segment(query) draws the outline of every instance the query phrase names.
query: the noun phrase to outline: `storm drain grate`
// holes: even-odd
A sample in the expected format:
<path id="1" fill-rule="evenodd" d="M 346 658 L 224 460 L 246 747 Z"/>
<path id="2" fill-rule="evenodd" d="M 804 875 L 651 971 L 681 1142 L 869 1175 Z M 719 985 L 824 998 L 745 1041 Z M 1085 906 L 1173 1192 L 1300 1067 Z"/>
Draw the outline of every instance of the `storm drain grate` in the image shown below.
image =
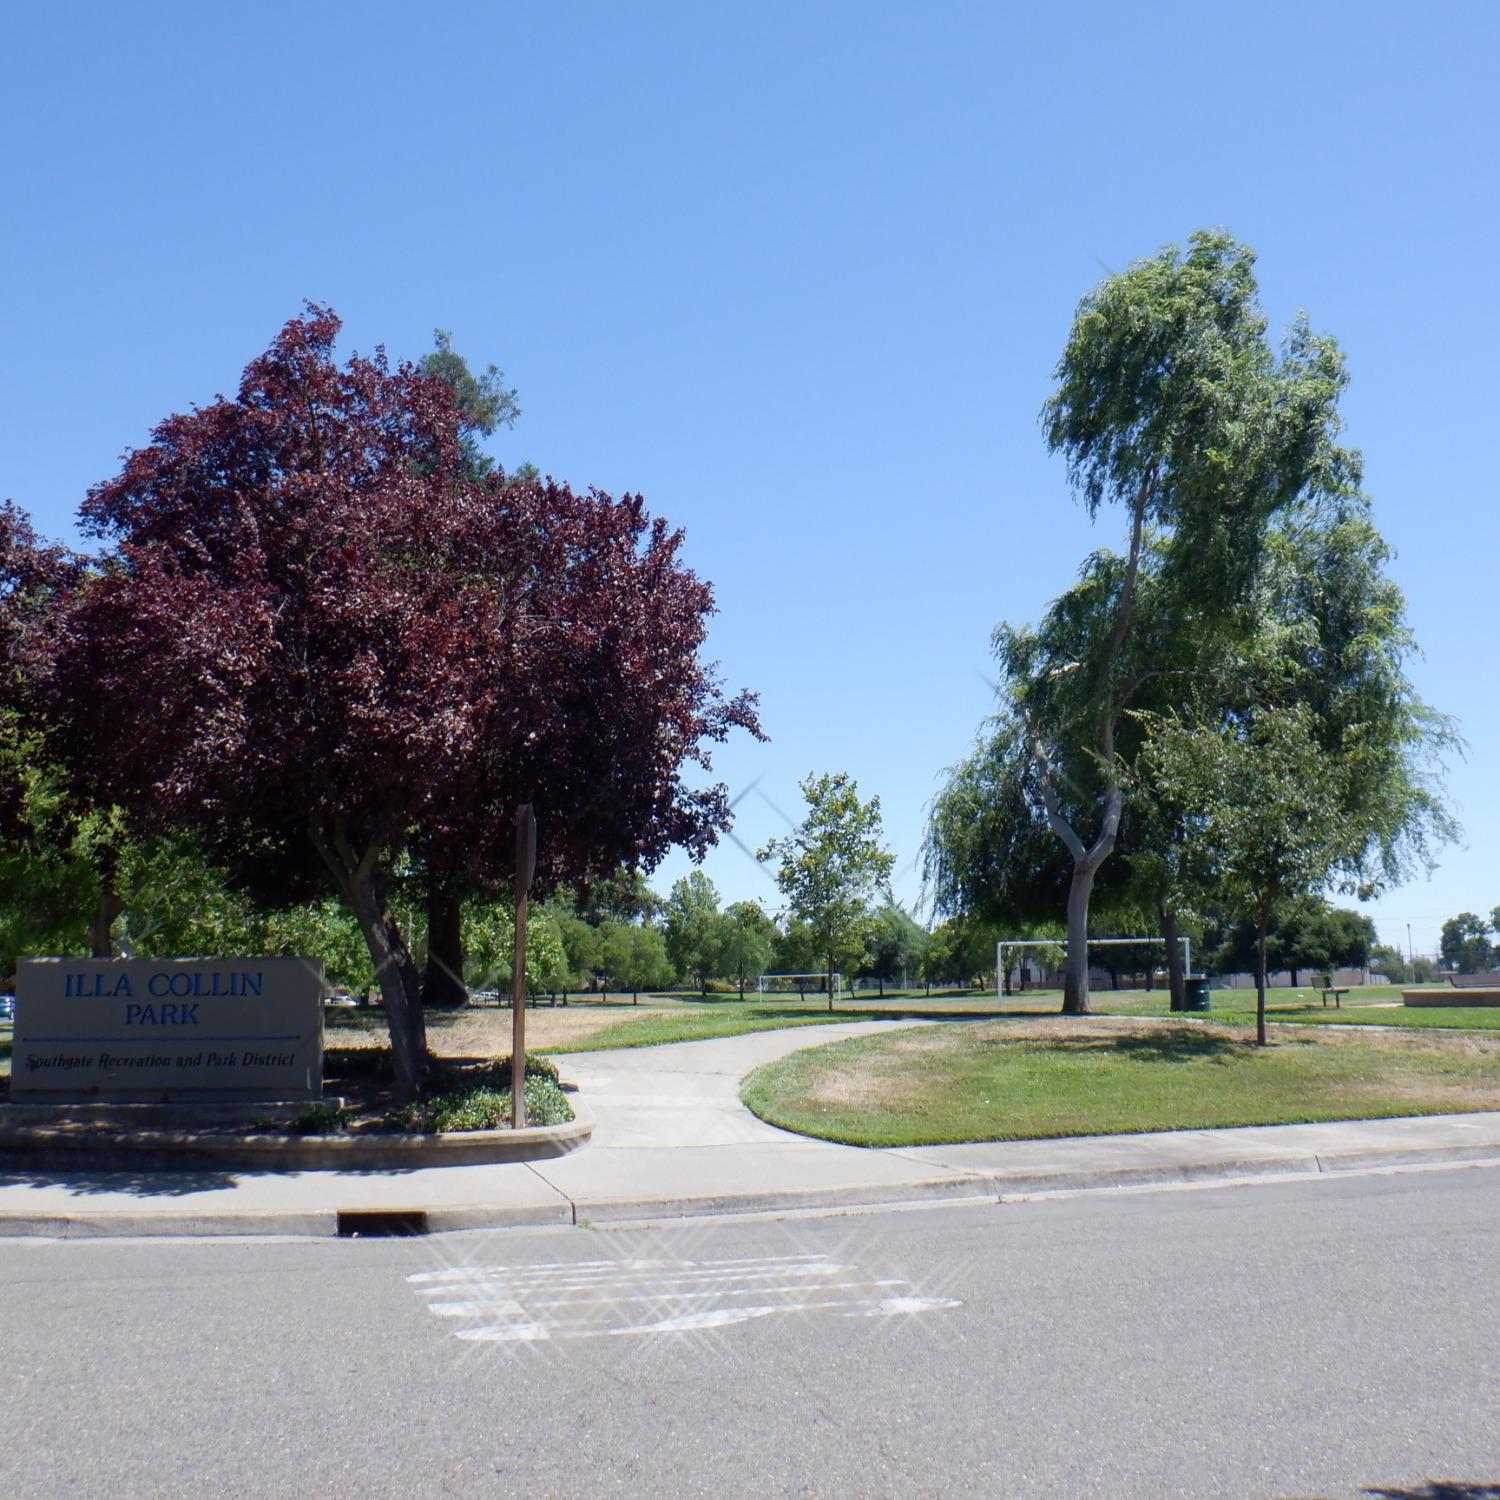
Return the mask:
<path id="1" fill-rule="evenodd" d="M 391 1237 L 423 1235 L 428 1233 L 428 1211 L 421 1209 L 352 1209 L 337 1211 L 337 1232 L 340 1237 Z"/>

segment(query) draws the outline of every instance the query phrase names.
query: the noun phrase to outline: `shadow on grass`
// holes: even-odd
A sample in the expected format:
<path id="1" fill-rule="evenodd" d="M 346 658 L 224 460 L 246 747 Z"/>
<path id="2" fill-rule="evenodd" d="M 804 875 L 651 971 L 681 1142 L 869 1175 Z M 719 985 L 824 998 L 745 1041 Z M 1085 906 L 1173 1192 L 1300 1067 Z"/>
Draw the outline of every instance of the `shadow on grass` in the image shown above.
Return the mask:
<path id="1" fill-rule="evenodd" d="M 1033 1045 L 1061 1055 L 1111 1054 L 1139 1063 L 1167 1062 L 1172 1063 L 1215 1062 L 1224 1063 L 1253 1056 L 1262 1051 L 1253 1042 L 1194 1030 L 1174 1031 L 1166 1029 L 1143 1035 L 1114 1035 L 1079 1037 L 1049 1036 L 1044 1039 L 1025 1038 L 1020 1045 Z M 1003 1037 L 991 1039 L 989 1045 L 999 1047 L 1016 1045 Z"/>

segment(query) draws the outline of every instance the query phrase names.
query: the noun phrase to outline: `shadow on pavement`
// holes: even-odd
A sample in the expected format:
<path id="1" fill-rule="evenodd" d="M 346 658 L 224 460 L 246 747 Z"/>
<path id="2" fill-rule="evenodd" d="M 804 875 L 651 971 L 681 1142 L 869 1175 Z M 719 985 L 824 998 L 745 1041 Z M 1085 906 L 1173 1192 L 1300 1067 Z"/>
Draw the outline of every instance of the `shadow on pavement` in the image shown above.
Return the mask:
<path id="1" fill-rule="evenodd" d="M 325 1175 L 314 1168 L 291 1172 L 258 1171 L 232 1168 L 215 1169 L 200 1167 L 121 1163 L 119 1167 L 65 1165 L 18 1168 L 13 1165 L 0 1166 L 0 1189 L 19 1186 L 58 1187 L 79 1194 L 123 1194 L 142 1198 L 177 1198 L 201 1192 L 234 1188 L 251 1179 Z M 337 1168 L 338 1179 L 403 1177 L 420 1168 L 415 1167 Z"/>
<path id="2" fill-rule="evenodd" d="M 1500 1483 L 1437 1480 L 1427 1482 L 1416 1488 L 1375 1488 L 1363 1492 L 1377 1500 L 1500 1500 Z"/>
<path id="3" fill-rule="evenodd" d="M 234 1187 L 244 1174 L 228 1170 L 212 1170 L 200 1168 L 152 1168 L 139 1165 L 112 1167 L 90 1165 L 86 1167 L 28 1167 L 24 1169 L 0 1166 L 0 1188 L 16 1186 L 61 1187 L 78 1194 L 126 1194 L 139 1197 L 178 1197 L 199 1192 Z"/>

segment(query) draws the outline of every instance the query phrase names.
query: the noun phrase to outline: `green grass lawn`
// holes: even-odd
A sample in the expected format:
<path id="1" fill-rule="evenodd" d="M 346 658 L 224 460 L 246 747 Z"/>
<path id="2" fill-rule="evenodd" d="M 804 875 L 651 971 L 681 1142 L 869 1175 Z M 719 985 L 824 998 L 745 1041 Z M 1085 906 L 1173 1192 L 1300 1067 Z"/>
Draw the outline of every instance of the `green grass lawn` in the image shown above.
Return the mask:
<path id="1" fill-rule="evenodd" d="M 1317 991 L 1310 989 L 1276 989 L 1267 991 L 1267 1016 L 1270 1021 L 1306 1024 L 1367 1025 L 1421 1029 L 1500 1030 L 1500 1007 L 1406 1007 L 1401 1004 L 1401 986 L 1355 986 L 1339 1005 L 1324 1005 Z M 1169 1016 L 1169 998 L 1164 992 L 1094 990 L 1091 994 L 1092 1007 L 1100 1014 Z M 1216 989 L 1211 992 L 1212 1018 L 1236 1025 L 1254 1019 L 1256 1007 L 1255 991 Z M 1448 986 L 1420 986 L 1437 992 L 1447 990 Z"/>
<path id="2" fill-rule="evenodd" d="M 800 1133 L 859 1145 L 894 1146 L 1381 1117 L 1500 1108 L 1500 1038 L 1341 1031 L 1278 1032 L 1274 1046 L 1259 1050 L 1242 1032 L 1214 1025 L 1078 1019 L 1043 1022 L 1007 1020 L 926 1028 L 836 1042 L 790 1055 L 750 1073 L 741 1090 L 745 1102 L 763 1120 Z"/>

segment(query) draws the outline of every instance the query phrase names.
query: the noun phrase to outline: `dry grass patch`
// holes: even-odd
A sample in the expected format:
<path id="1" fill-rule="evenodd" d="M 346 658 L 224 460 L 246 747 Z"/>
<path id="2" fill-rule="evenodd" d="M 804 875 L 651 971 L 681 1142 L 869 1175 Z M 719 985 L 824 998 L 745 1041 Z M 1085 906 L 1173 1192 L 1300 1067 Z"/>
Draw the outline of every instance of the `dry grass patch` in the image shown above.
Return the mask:
<path id="1" fill-rule="evenodd" d="M 429 1049 L 439 1058 L 466 1058 L 508 1055 L 511 1049 L 512 1013 L 509 1008 L 473 1008 L 449 1012 L 430 1011 L 426 1014 Z M 642 1017 L 668 1014 L 665 1010 L 623 1005 L 616 1007 L 539 1007 L 526 1012 L 527 1051 L 559 1050 Z M 351 1048 L 382 1048 L 390 1043 L 383 1012 L 345 1012 L 351 1019 L 331 1021 L 325 1037 L 328 1047 Z"/>

